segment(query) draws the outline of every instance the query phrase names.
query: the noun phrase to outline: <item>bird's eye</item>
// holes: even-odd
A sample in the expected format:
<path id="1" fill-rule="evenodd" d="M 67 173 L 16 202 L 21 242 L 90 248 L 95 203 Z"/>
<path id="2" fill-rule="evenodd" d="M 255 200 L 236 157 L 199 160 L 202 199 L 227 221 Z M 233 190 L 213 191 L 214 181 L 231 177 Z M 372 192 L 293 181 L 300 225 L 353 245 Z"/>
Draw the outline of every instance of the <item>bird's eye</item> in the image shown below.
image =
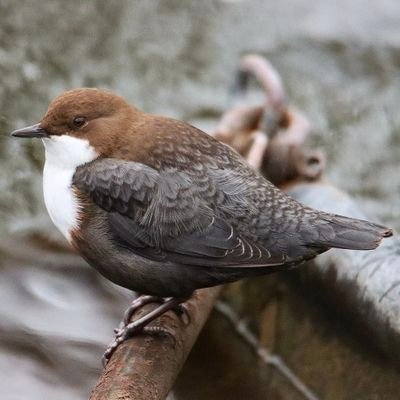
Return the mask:
<path id="1" fill-rule="evenodd" d="M 73 123 L 74 127 L 79 128 L 83 127 L 86 123 L 87 122 L 85 117 L 78 117 L 80 116 L 73 118 Z"/>

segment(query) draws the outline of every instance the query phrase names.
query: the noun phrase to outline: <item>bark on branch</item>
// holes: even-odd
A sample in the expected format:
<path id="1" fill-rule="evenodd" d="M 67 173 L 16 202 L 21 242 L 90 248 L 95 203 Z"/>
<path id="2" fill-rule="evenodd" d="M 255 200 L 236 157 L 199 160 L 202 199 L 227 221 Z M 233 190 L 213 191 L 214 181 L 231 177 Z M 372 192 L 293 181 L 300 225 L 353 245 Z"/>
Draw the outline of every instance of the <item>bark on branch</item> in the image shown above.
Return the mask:
<path id="1" fill-rule="evenodd" d="M 185 324 L 180 317 L 173 312 L 168 312 L 152 323 L 152 326 L 161 326 L 170 332 L 172 336 L 158 337 L 147 335 L 133 337 L 122 344 L 113 355 L 106 367 L 90 398 L 92 400 L 164 400 L 167 396 L 173 385 L 189 353 L 210 313 L 219 294 L 220 288 L 197 290 L 195 294 L 186 304 L 191 320 L 189 324 Z M 153 309 L 157 306 L 150 304 L 137 311 L 131 320 L 136 320 Z"/>

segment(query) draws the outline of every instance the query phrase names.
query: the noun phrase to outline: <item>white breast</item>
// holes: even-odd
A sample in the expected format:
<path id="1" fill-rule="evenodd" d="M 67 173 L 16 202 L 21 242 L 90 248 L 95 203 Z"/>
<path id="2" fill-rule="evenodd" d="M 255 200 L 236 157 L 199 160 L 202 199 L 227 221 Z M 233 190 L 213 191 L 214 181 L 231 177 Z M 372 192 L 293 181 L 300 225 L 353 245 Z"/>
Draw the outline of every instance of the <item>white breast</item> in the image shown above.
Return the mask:
<path id="1" fill-rule="evenodd" d="M 70 232 L 74 229 L 78 227 L 79 205 L 71 187 L 73 176 L 77 167 L 93 160 L 99 156 L 87 140 L 64 135 L 43 139 L 46 155 L 46 160 L 44 168 L 43 179 L 44 200 L 49 214 L 53 222 L 65 237 L 70 241 Z"/>

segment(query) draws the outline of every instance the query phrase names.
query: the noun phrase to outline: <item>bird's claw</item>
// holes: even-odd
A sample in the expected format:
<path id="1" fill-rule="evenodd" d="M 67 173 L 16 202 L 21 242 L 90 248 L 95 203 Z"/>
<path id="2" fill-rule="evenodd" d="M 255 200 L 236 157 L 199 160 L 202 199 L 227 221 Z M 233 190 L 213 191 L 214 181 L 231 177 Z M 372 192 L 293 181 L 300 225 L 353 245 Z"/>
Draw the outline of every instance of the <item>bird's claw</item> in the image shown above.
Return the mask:
<path id="1" fill-rule="evenodd" d="M 103 367 L 105 367 L 116 350 L 123 342 L 132 337 L 139 334 L 144 333 L 148 334 L 152 336 L 161 337 L 167 337 L 171 339 L 175 346 L 176 339 L 172 333 L 168 330 L 162 327 L 156 326 L 147 326 L 143 327 L 135 322 L 130 323 L 121 329 L 116 328 L 114 331 L 116 335 L 113 341 L 109 345 L 103 355 L 102 359 L 102 363 Z"/>
<path id="2" fill-rule="evenodd" d="M 168 310 L 173 310 L 178 316 L 182 318 L 183 323 L 187 325 L 192 321 L 188 310 L 185 304 L 182 303 L 183 300 L 178 300 L 171 298 L 164 299 L 152 296 L 141 296 L 133 302 L 125 313 L 124 318 L 118 327 L 114 329 L 115 337 L 114 339 L 107 348 L 103 356 L 102 361 L 103 366 L 105 367 L 113 354 L 121 343 L 133 336 L 144 332 L 154 336 L 170 337 L 175 344 L 176 341 L 172 333 L 163 327 L 155 326 L 147 326 L 153 319 L 161 315 Z M 157 302 L 161 303 L 161 306 L 149 313 L 133 322 L 129 322 L 135 312 L 142 306 L 152 302 Z"/>
<path id="3" fill-rule="evenodd" d="M 165 299 L 155 296 L 146 295 L 142 295 L 135 299 L 127 309 L 124 314 L 123 320 L 118 328 L 121 329 L 129 324 L 132 317 L 135 312 L 146 304 L 160 302 L 158 303 L 163 303 Z"/>

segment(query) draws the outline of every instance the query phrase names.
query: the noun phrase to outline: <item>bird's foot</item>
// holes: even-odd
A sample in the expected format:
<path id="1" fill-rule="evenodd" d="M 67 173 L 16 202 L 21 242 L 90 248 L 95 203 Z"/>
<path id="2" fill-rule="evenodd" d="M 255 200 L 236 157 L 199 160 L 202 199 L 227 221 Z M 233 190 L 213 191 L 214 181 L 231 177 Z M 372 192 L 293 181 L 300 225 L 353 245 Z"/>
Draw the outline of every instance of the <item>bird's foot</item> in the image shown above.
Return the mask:
<path id="1" fill-rule="evenodd" d="M 167 337 L 171 339 L 175 345 L 176 339 L 172 333 L 166 329 L 162 327 L 156 326 L 146 326 L 142 327 L 134 322 L 129 324 L 125 327 L 120 329 L 115 329 L 116 336 L 113 340 L 108 346 L 102 357 L 102 363 L 103 367 L 105 367 L 114 353 L 121 344 L 128 339 L 139 334 L 147 334 L 151 336 L 163 338 Z"/>
<path id="2" fill-rule="evenodd" d="M 120 324 L 119 327 L 114 329 L 114 333 L 116 334 L 128 325 L 134 313 L 142 307 L 147 304 L 154 303 L 159 303 L 163 304 L 169 301 L 172 298 L 166 298 L 155 296 L 145 295 L 141 295 L 137 297 L 125 311 L 123 319 Z M 190 323 L 191 319 L 187 306 L 183 303 L 178 303 L 171 308 L 176 314 L 182 318 L 182 319 L 186 326 Z"/>
<path id="3" fill-rule="evenodd" d="M 137 297 L 126 310 L 124 314 L 123 320 L 121 322 L 119 328 L 117 328 L 115 333 L 129 324 L 132 317 L 135 312 L 145 305 L 151 303 L 164 303 L 165 299 L 161 297 L 146 295 L 142 295 L 138 297 Z"/>
<path id="4" fill-rule="evenodd" d="M 138 334 L 147 333 L 154 336 L 171 337 L 175 343 L 175 339 L 171 332 L 164 328 L 160 327 L 148 327 L 147 325 L 155 319 L 170 310 L 175 311 L 181 317 L 185 316 L 184 321 L 186 325 L 190 323 L 190 316 L 186 306 L 181 303 L 187 299 L 181 299 L 169 298 L 165 299 L 152 296 L 141 296 L 134 301 L 125 313 L 124 318 L 119 327 L 113 331 L 117 334 L 114 339 L 107 348 L 102 359 L 103 366 L 106 366 L 111 357 L 121 343 L 122 343 L 129 338 Z M 144 305 L 152 302 L 162 302 L 161 305 L 142 317 L 133 322 L 129 322 L 134 312 Z"/>

